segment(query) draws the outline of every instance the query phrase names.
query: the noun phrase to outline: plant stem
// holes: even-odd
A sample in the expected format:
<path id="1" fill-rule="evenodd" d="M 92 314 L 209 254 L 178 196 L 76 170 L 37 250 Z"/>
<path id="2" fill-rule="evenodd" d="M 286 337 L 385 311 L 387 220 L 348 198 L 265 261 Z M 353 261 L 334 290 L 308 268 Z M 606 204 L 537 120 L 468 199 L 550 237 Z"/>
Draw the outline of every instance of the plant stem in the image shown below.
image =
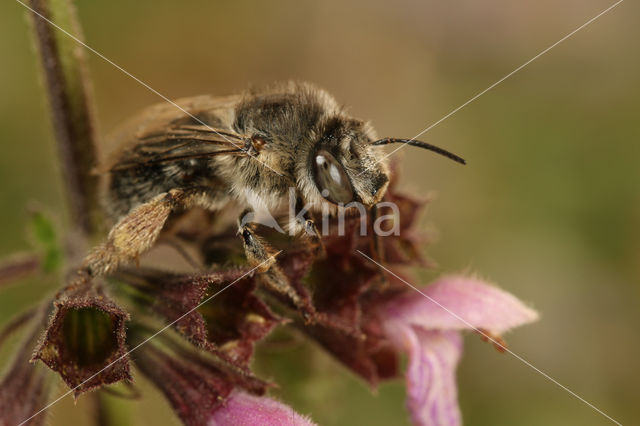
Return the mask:
<path id="1" fill-rule="evenodd" d="M 47 18 L 71 33 L 82 39 L 74 7 L 69 0 L 29 0 L 30 7 L 40 15 L 30 13 L 35 33 L 37 46 L 45 79 L 61 165 L 72 223 L 87 237 L 97 233 L 100 227 L 100 213 L 97 188 L 98 179 L 92 172 L 99 159 L 99 150 L 96 136 L 93 109 L 91 85 L 87 73 L 84 52 L 76 42 L 53 26 L 42 17 Z"/>
<path id="2" fill-rule="evenodd" d="M 76 16 L 76 11 L 71 0 L 29 0 L 29 5 L 36 13 L 30 12 L 37 49 L 39 54 L 49 101 L 51 114 L 72 226 L 71 233 L 79 234 L 82 241 L 76 241 L 70 237 L 68 243 L 75 242 L 77 247 L 71 248 L 70 263 L 75 264 L 74 255 L 101 231 L 102 216 L 98 196 L 98 178 L 92 171 L 99 164 L 100 156 L 94 113 L 92 87 L 88 76 L 85 53 L 77 42 L 52 25 L 48 20 L 82 40 L 81 29 Z M 93 392 L 95 425 L 107 426 L 126 423 L 126 413 L 107 400 L 103 392 Z"/>

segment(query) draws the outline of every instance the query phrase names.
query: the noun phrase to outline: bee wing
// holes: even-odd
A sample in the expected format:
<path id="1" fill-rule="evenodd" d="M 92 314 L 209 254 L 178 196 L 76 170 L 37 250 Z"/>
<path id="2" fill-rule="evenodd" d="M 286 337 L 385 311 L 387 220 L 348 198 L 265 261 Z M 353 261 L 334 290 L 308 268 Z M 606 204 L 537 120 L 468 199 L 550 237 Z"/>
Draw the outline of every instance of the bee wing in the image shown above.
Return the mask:
<path id="1" fill-rule="evenodd" d="M 129 123 L 115 138 L 124 146 L 117 153 L 108 170 L 113 171 L 153 164 L 222 155 L 246 155 L 247 138 L 231 129 L 230 113 L 234 104 L 230 98 L 212 98 L 208 96 L 179 100 L 180 109 L 171 104 L 155 106 L 145 111 Z"/>
<path id="2" fill-rule="evenodd" d="M 241 136 L 221 129 L 217 130 L 208 125 L 185 125 L 168 129 L 163 132 L 146 135 L 139 139 L 139 143 L 123 153 L 120 159 L 110 170 L 112 171 L 154 164 L 224 155 L 247 156 L 245 139 Z"/>

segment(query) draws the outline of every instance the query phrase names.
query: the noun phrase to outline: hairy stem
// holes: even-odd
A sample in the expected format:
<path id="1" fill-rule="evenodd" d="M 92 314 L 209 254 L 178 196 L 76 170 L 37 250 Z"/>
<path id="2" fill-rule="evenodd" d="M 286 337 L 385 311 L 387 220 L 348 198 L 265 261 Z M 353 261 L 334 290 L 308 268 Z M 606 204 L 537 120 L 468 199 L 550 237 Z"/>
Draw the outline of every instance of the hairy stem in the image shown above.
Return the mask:
<path id="1" fill-rule="evenodd" d="M 98 196 L 98 179 L 93 171 L 100 159 L 93 105 L 93 95 L 83 48 L 75 40 L 53 25 L 59 26 L 67 32 L 82 40 L 81 28 L 76 17 L 76 11 L 71 0 L 28 0 L 29 6 L 33 11 L 29 12 L 43 73 L 57 145 L 72 227 L 71 233 L 80 235 L 80 241 L 70 238 L 67 243 L 76 242 L 78 247 L 70 248 L 69 260 L 74 264 L 73 258 L 78 250 L 84 250 L 85 243 L 95 237 L 101 230 L 101 211 Z M 119 410 L 111 404 L 106 404 L 102 391 L 93 394 L 96 409 L 94 419 L 96 425 L 105 426 L 128 423 L 121 418 L 116 422 Z"/>
<path id="2" fill-rule="evenodd" d="M 100 159 L 95 129 L 91 86 L 88 78 L 84 53 L 78 43 L 43 19 L 44 17 L 82 40 L 74 8 L 70 0 L 30 0 L 29 5 L 36 13 L 30 12 L 38 50 L 45 79 L 62 171 L 68 199 L 72 223 L 88 236 L 98 232 L 100 222 L 97 189 L 97 177 L 91 172 Z"/>

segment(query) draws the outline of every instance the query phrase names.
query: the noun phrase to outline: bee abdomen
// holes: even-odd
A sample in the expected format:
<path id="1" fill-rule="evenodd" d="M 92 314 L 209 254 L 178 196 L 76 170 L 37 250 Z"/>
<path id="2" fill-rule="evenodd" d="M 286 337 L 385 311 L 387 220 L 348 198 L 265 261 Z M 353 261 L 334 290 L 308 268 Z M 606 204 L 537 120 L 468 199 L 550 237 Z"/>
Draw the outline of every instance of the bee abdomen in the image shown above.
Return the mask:
<path id="1" fill-rule="evenodd" d="M 135 207 L 148 201 L 157 195 L 175 189 L 187 189 L 197 187 L 205 187 L 210 189 L 214 192 L 224 186 L 215 176 L 215 172 L 210 162 L 206 159 L 191 159 L 163 164 L 156 164 L 133 167 L 120 170 L 112 170 L 108 185 L 106 197 L 106 207 L 114 220 L 121 217 Z"/>

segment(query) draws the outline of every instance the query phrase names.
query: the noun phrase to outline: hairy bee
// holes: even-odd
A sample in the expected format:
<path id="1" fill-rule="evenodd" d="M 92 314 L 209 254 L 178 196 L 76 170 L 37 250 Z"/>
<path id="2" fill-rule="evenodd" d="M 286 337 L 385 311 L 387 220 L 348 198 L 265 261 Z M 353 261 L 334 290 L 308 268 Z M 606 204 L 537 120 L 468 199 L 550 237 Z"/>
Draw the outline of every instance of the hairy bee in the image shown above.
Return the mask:
<path id="1" fill-rule="evenodd" d="M 171 212 L 196 206 L 218 211 L 235 202 L 253 211 L 276 210 L 288 202 L 290 188 L 294 189 L 297 201 L 312 213 L 327 205 L 334 209 L 355 201 L 369 208 L 383 197 L 389 180 L 386 159 L 380 146 L 391 143 L 405 143 L 434 151 L 462 163 L 462 159 L 446 151 L 420 141 L 387 138 L 377 140 L 371 125 L 348 115 L 332 96 L 310 84 L 289 82 L 242 95 L 220 98 L 201 96 L 155 106 L 143 112 L 114 135 L 119 147 L 104 169 L 103 197 L 106 209 L 118 223 L 110 231 L 106 242 L 92 251 L 85 263 L 93 275 L 107 273 L 121 263 L 135 259 L 152 245 Z M 241 231 L 246 254 L 251 264 L 262 265 L 271 255 L 269 247 L 246 226 Z M 283 277 L 272 271 L 273 287 L 295 299 L 295 295 L 281 281 Z M 301 225 L 309 235 L 317 234 L 310 218 Z M 260 268 L 265 273 L 272 269 L 273 261 Z"/>

